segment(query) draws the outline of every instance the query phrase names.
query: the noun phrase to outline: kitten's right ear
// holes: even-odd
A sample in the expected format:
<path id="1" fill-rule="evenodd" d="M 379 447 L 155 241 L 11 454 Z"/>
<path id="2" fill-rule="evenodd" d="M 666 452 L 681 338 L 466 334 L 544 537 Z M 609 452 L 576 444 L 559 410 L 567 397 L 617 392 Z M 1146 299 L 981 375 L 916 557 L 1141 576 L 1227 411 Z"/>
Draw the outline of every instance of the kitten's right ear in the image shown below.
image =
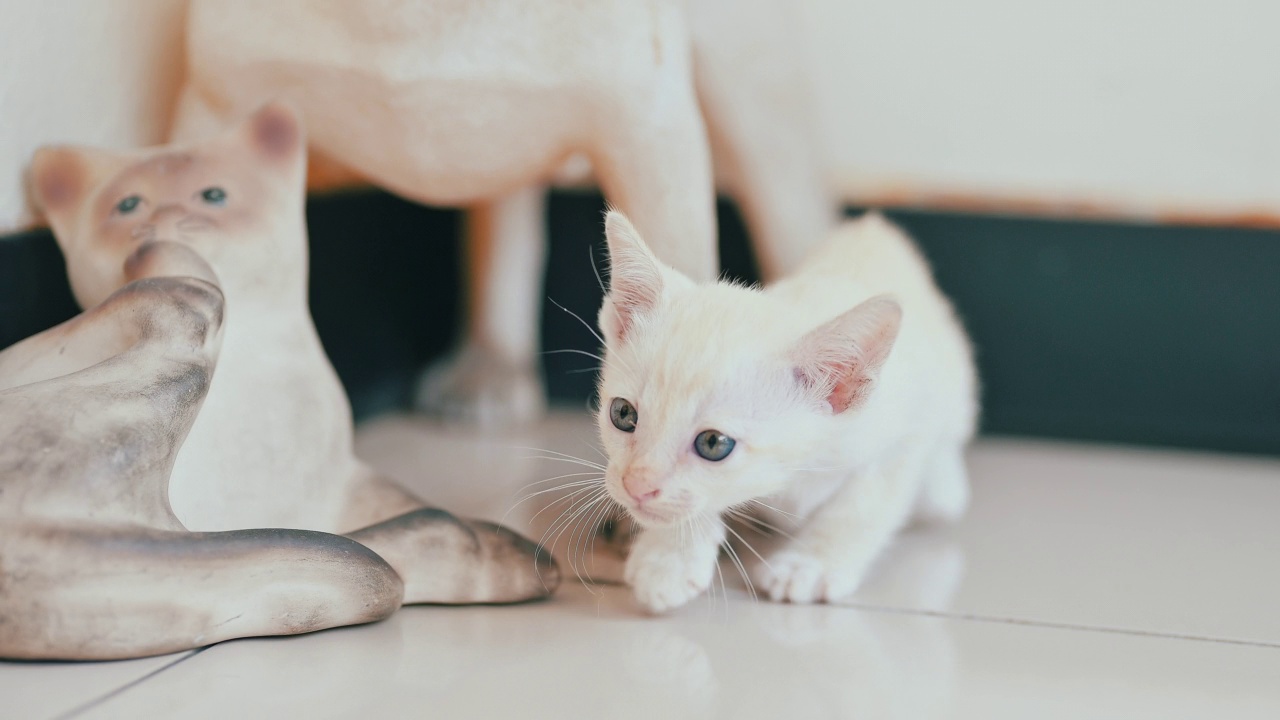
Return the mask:
<path id="1" fill-rule="evenodd" d="M 664 285 L 664 272 L 661 264 L 648 248 L 635 228 L 623 214 L 612 209 L 606 216 L 606 237 L 609 250 L 609 290 L 599 318 L 602 331 L 611 339 L 621 341 L 634 325 L 637 318 L 658 306 Z"/>
<path id="2" fill-rule="evenodd" d="M 33 157 L 30 169 L 30 184 L 32 198 L 36 207 L 57 231 L 63 226 L 76 209 L 82 206 L 94 188 L 103 182 L 117 169 L 118 159 L 108 152 L 91 148 L 67 146 L 46 146 L 38 149 Z"/>
<path id="3" fill-rule="evenodd" d="M 838 414 L 859 406 L 868 398 L 891 351 L 900 329 L 902 310 L 899 304 L 886 294 L 870 299 L 806 334 L 791 354 L 796 378 L 804 388 L 830 407 L 833 413 Z"/>

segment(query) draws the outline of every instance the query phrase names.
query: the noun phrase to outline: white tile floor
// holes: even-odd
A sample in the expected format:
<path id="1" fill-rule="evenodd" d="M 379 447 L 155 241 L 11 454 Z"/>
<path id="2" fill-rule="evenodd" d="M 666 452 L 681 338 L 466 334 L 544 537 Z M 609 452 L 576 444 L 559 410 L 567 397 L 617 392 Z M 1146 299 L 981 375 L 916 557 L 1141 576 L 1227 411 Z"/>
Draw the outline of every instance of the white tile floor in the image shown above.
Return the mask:
<path id="1" fill-rule="evenodd" d="M 1280 461 L 1040 442 L 984 441 L 972 450 L 975 508 L 959 527 L 910 533 L 846 607 L 795 607 L 752 602 L 726 566 L 727 590 L 667 618 L 638 616 L 622 588 L 567 582 L 554 602 L 507 608 L 407 608 L 386 622 L 292 638 L 236 641 L 196 652 L 125 663 L 75 664 L 0 664 L 0 718 L 273 718 L 277 717 L 606 718 L 1280 718 Z M 537 537 L 556 513 L 532 518 L 552 494 L 511 509 L 518 487 L 579 468 L 532 458 L 531 446 L 593 458 L 591 426 L 579 415 L 559 415 L 528 433 L 488 440 L 409 419 L 390 418 L 362 427 L 356 446 L 363 457 L 447 507 L 464 514 L 505 519 Z"/>

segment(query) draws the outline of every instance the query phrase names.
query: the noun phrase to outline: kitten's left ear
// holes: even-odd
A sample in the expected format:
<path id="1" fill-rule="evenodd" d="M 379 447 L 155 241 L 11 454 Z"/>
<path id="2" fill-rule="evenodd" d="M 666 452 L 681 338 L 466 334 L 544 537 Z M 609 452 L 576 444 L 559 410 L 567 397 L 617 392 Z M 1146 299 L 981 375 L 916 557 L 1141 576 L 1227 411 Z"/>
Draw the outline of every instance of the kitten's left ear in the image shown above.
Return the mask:
<path id="1" fill-rule="evenodd" d="M 295 161 L 304 153 L 305 137 L 300 116 L 294 106 L 282 101 L 273 101 L 263 106 L 241 123 L 234 131 L 240 142 L 266 161 L 285 163 Z"/>
<path id="2" fill-rule="evenodd" d="M 611 209 L 606 216 L 606 237 L 609 250 L 609 290 L 600 312 L 599 323 L 607 338 L 622 341 L 638 317 L 654 309 L 660 301 L 665 282 L 663 267 L 644 242 L 631 222 L 620 212 Z"/>
<path id="3" fill-rule="evenodd" d="M 898 334 L 902 313 L 900 305 L 889 296 L 881 295 L 868 300 L 805 335 L 790 355 L 797 379 L 807 391 L 812 392 L 829 404 L 833 412 L 838 414 L 862 404 L 870 394 L 881 368 L 888 357 Z"/>

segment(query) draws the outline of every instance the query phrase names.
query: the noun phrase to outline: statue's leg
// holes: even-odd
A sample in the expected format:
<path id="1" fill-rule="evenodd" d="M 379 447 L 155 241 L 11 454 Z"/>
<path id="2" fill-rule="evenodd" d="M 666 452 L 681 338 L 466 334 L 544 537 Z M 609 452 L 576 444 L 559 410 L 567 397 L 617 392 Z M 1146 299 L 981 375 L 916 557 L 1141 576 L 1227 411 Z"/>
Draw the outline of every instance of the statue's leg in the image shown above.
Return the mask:
<path id="1" fill-rule="evenodd" d="M 168 137 L 170 142 L 183 143 L 201 141 L 217 135 L 226 128 L 229 116 L 216 106 L 207 95 L 194 85 L 187 82 L 180 91 Z"/>
<path id="2" fill-rule="evenodd" d="M 459 345 L 450 356 L 429 368 L 419 385 L 416 404 L 424 412 L 487 427 L 510 426 L 539 418 L 546 408 L 537 355 L 545 262 L 545 188 L 534 184 L 468 210 L 466 229 L 466 285 L 465 332 Z"/>
<path id="3" fill-rule="evenodd" d="M 598 138 L 590 156 L 607 201 L 630 218 L 659 259 L 698 281 L 714 280 L 719 270 L 714 185 L 706 130 L 692 84 L 692 77 L 660 83 L 655 97 L 634 98 L 610 110 L 600 122 L 609 129 Z"/>
<path id="4" fill-rule="evenodd" d="M 793 8 L 767 0 L 701 0 L 690 7 L 694 35 L 697 88 L 713 148 L 717 174 L 738 203 L 748 226 L 763 279 L 769 282 L 793 270 L 839 219 L 839 206 L 829 186 L 822 163 L 808 70 L 802 64 L 803 35 Z M 778 52 L 762 52 L 761 48 L 774 48 Z"/>
<path id="5" fill-rule="evenodd" d="M 214 533 L 192 533 L 135 527 L 108 527 L 58 521 L 21 521 L 0 526 L 0 657 L 42 659 L 111 659 L 145 656 L 193 648 L 239 637 L 294 634 L 383 619 L 400 607 L 403 589 L 399 576 L 380 557 L 358 543 L 339 536 L 300 530 L 249 530 Z"/>

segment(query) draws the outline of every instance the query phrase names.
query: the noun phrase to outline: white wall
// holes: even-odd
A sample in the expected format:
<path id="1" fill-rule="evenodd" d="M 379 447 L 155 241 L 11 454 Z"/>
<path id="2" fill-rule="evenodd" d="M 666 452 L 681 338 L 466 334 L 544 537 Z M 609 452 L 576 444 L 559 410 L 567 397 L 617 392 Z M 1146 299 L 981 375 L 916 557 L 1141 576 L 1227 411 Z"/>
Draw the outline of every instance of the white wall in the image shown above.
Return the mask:
<path id="1" fill-rule="evenodd" d="M 45 143 L 66 142 L 125 148 L 157 143 L 163 139 L 182 70 L 181 45 L 185 0 L 0 0 L 0 231 L 23 226 L 33 220 L 27 210 L 24 171 L 36 147 Z"/>
<path id="2" fill-rule="evenodd" d="M 801 48 L 812 68 L 831 179 L 851 201 L 1200 221 L 1280 224 L 1280 40 L 1280 2 L 1271 0 L 799 0 L 810 41 Z M 76 142 L 125 147 L 160 141 L 180 72 L 182 0 L 0 0 L 0 230 L 28 223 L 21 173 L 35 147 L 45 142 Z"/>
<path id="3" fill-rule="evenodd" d="M 808 50 L 817 83 L 833 178 L 848 196 L 1049 209 L 1154 217 L 1263 214 L 1272 216 L 1228 220 L 1280 220 L 1280 1 L 1264 0 L 802 0 L 812 44 Z"/>

